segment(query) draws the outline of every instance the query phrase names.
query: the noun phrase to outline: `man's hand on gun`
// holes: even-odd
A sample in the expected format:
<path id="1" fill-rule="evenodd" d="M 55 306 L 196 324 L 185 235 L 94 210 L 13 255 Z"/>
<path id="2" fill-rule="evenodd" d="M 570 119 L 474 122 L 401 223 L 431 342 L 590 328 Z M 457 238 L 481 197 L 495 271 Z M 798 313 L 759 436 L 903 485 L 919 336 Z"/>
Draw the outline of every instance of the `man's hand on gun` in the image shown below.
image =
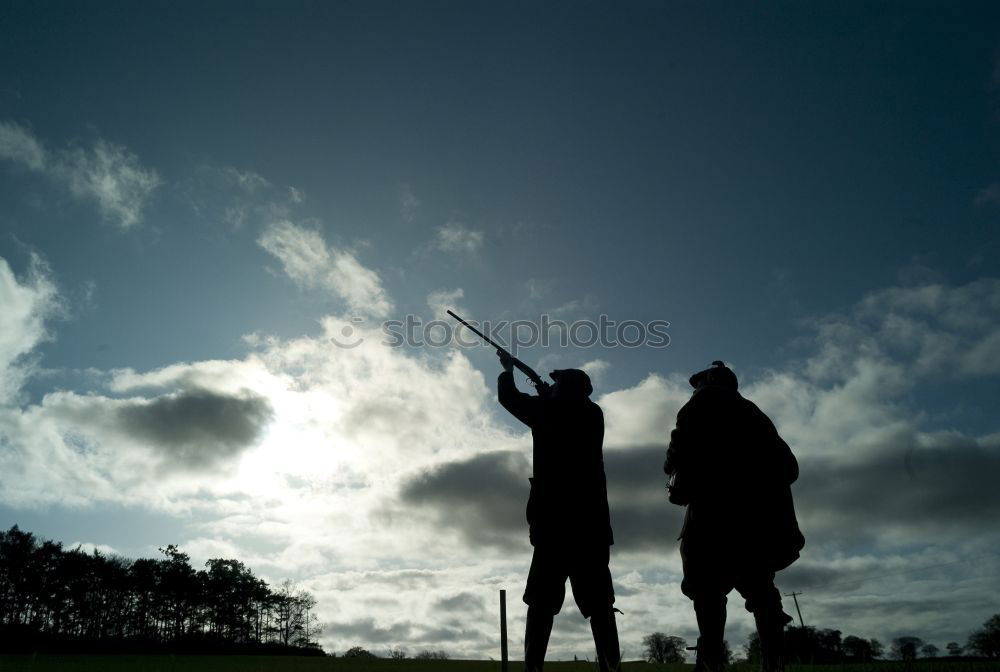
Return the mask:
<path id="1" fill-rule="evenodd" d="M 497 354 L 501 364 L 505 371 L 512 372 L 514 367 L 513 358 L 510 354 L 502 350 L 498 349 Z"/>

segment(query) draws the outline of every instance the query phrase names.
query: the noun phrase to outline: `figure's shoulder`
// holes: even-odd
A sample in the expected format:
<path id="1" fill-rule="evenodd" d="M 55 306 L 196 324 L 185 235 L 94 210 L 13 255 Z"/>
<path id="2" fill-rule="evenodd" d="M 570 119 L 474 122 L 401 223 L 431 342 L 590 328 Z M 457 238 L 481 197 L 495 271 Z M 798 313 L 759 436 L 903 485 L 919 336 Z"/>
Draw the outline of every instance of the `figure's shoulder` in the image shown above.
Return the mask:
<path id="1" fill-rule="evenodd" d="M 753 401 L 741 395 L 740 396 L 741 403 L 747 411 L 765 420 L 769 423 L 771 422 L 769 416 Z"/>

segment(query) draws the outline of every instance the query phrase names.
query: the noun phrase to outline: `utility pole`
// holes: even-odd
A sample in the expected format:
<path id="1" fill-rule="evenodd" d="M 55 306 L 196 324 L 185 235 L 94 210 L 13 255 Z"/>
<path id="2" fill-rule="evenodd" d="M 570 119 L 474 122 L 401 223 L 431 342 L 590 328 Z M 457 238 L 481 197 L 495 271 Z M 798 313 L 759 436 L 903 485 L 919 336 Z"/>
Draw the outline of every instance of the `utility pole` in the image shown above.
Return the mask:
<path id="1" fill-rule="evenodd" d="M 508 672 L 508 658 L 507 635 L 506 608 L 506 590 L 500 589 L 500 623 L 501 645 L 501 672 Z"/>
<path id="2" fill-rule="evenodd" d="M 797 596 L 802 594 L 801 590 L 798 592 L 794 592 L 784 595 L 793 597 L 793 600 L 795 604 L 799 619 L 801 628 L 805 628 L 804 624 L 799 606 L 797 599 Z"/>

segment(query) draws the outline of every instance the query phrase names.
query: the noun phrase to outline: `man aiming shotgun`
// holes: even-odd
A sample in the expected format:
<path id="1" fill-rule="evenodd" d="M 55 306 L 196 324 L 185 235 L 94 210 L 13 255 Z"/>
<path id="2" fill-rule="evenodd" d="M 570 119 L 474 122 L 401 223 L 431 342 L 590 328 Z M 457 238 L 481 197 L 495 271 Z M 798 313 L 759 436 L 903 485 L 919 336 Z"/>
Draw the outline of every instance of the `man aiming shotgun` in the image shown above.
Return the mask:
<path id="1" fill-rule="evenodd" d="M 554 383 L 548 385 L 529 367 L 449 310 L 449 314 L 496 348 L 503 370 L 498 379 L 498 399 L 502 406 L 531 429 L 533 438 L 533 474 L 526 512 L 530 541 L 534 548 L 523 600 L 528 606 L 525 637 L 524 668 L 527 672 L 541 671 L 554 618 L 564 604 L 566 579 L 570 580 L 574 599 L 584 617 L 590 619 L 600 671 L 605 672 L 619 668 L 620 654 L 614 606 L 615 599 L 609 567 L 610 547 L 613 543 L 602 449 L 604 430 L 603 412 L 589 397 L 593 389 L 587 373 L 577 369 L 554 370 L 549 375 Z M 518 391 L 512 372 L 515 367 L 525 373 L 536 387 L 537 396 Z"/>

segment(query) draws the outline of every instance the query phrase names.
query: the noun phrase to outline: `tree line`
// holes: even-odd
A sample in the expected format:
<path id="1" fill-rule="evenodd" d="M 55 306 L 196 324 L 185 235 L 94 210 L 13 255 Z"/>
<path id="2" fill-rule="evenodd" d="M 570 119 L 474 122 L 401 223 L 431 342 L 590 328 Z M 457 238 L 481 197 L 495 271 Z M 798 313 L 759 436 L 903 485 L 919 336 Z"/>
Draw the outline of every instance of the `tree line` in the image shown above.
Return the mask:
<path id="1" fill-rule="evenodd" d="M 994 614 L 979 628 L 970 633 L 965 644 L 949 641 L 944 651 L 916 636 L 904 636 L 893 639 L 888 648 L 876 639 L 868 639 L 854 635 L 843 636 L 840 630 L 790 626 L 785 629 L 785 658 L 791 662 L 818 664 L 866 663 L 885 658 L 904 661 L 912 661 L 918 658 L 938 658 L 944 656 L 951 658 L 971 657 L 993 659 L 1000 659 L 1000 614 Z M 657 632 L 643 638 L 644 656 L 648 662 L 669 663 L 684 663 L 687 644 L 683 638 Z M 752 632 L 743 650 L 747 663 L 759 664 L 761 655 L 760 642 L 757 632 Z M 733 662 L 733 655 L 726 642 L 727 663 Z"/>
<path id="2" fill-rule="evenodd" d="M 324 654 L 316 639 L 321 629 L 313 612 L 317 600 L 287 580 L 274 590 L 239 560 L 215 558 L 207 561 L 203 570 L 191 567 L 189 556 L 172 544 L 160 549 L 161 557 L 132 560 L 94 550 L 89 553 L 77 548 L 64 548 L 62 543 L 39 539 L 15 526 L 0 533 L 0 648 L 3 652 L 58 651 L 97 652 L 148 651 Z"/>

